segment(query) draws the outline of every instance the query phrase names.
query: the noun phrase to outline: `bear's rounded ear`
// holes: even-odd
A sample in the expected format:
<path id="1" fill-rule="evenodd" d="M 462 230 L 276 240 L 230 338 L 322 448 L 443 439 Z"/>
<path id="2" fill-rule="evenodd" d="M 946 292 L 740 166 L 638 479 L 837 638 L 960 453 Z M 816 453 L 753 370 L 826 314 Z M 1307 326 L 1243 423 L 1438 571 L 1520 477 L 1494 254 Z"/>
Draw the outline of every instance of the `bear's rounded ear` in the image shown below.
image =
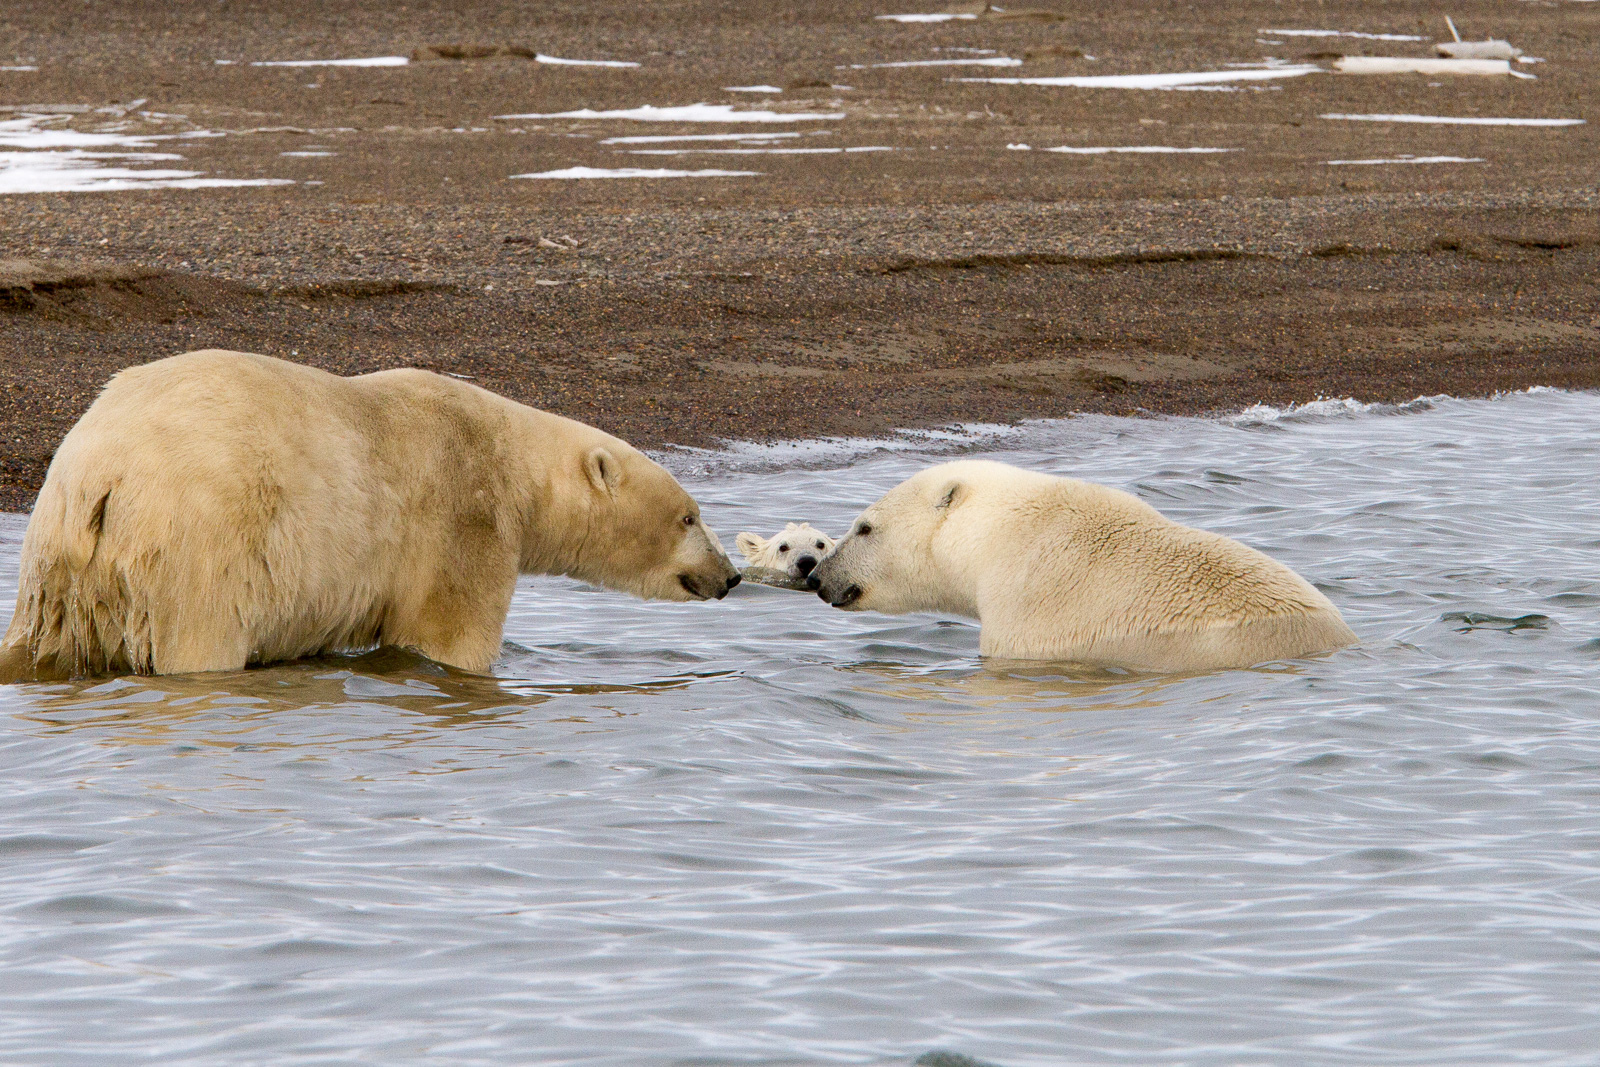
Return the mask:
<path id="1" fill-rule="evenodd" d="M 966 487 L 960 481 L 953 481 L 946 484 L 937 495 L 935 507 L 942 510 L 948 509 L 959 503 L 966 496 Z"/>
<path id="2" fill-rule="evenodd" d="M 614 493 L 620 483 L 622 475 L 621 466 L 615 457 L 603 447 L 596 447 L 587 454 L 584 461 L 585 471 L 591 483 L 596 490 L 609 495 Z"/>
<path id="3" fill-rule="evenodd" d="M 736 547 L 748 558 L 753 558 L 766 546 L 767 540 L 751 532 L 740 532 L 736 538 Z"/>

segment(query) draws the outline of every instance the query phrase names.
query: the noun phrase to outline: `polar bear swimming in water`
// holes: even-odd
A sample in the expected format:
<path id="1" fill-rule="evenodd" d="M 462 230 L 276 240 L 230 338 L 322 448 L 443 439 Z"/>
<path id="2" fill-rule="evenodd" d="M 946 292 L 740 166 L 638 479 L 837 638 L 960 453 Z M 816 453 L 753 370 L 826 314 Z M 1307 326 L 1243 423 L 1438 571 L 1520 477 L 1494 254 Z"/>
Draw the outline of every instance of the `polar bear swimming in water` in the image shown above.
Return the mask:
<path id="1" fill-rule="evenodd" d="M 992 461 L 959 461 L 926 469 L 896 487 L 860 515 L 850 532 L 810 575 L 810 585 L 834 607 L 887 612 L 937 611 L 979 618 L 984 656 L 1061 661 L 1160 672 L 1232 668 L 1329 651 L 1357 641 L 1329 599 L 1285 566 L 1230 538 L 1176 524 L 1131 494 L 1092 483 L 1031 472 Z"/>
<path id="2" fill-rule="evenodd" d="M 500 652 L 503 626 L 518 574 L 563 574 L 649 598 L 680 600 L 720 598 L 741 579 L 694 502 L 669 473 L 629 445 L 593 427 L 522 405 L 462 381 L 411 368 L 346 378 L 261 355 L 211 350 L 187 353 L 123 371 L 114 377 L 56 451 L 24 536 L 16 612 L 0 649 L 0 679 L 122 672 L 161 674 L 240 669 L 249 664 L 384 644 L 403 645 L 469 671 L 485 671 Z"/>
<path id="3" fill-rule="evenodd" d="M 769 539 L 747 531 L 737 534 L 736 543 L 751 568 L 779 572 L 791 579 L 805 579 L 817 565 L 835 546 L 835 540 L 807 523 L 791 523 Z"/>

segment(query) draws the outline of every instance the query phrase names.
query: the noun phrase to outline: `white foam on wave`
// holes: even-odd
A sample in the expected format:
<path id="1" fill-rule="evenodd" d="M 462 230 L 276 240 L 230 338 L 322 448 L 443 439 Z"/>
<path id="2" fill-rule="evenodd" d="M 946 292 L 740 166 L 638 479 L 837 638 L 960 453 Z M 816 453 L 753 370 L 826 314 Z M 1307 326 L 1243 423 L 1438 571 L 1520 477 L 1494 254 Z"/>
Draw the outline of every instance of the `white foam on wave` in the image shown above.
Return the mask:
<path id="1" fill-rule="evenodd" d="M 996 56 L 985 58 L 968 58 L 886 62 L 867 64 L 838 65 L 835 69 L 865 70 L 869 69 L 906 68 L 960 66 L 1013 67 L 1022 65 L 1022 61 L 1013 58 Z"/>
<path id="2" fill-rule="evenodd" d="M 295 182 L 287 179 L 240 179 L 205 177 L 205 171 L 129 166 L 135 164 L 178 161 L 185 157 L 175 153 L 136 151 L 93 151 L 89 149 L 137 149 L 151 147 L 155 142 L 217 135 L 205 130 L 176 135 L 131 134 L 118 132 L 85 132 L 59 126 L 78 110 L 48 114 L 25 114 L 18 118 L 0 121 L 0 147 L 13 151 L 0 151 L 0 195 L 145 189 L 188 189 L 287 185 Z"/>
<path id="3" fill-rule="evenodd" d="M 1333 120 L 1457 125 L 1553 127 L 1572 126 L 1586 124 L 1585 119 L 1567 118 L 1466 117 L 1435 116 L 1415 114 L 1373 114 L 1327 113 L 1317 116 L 1322 119 Z"/>
<path id="4" fill-rule="evenodd" d="M 533 113 L 496 115 L 498 120 L 545 119 L 615 119 L 639 121 L 695 123 L 699 122 L 736 123 L 783 123 L 799 121 L 831 121 L 845 118 L 844 113 L 782 113 L 764 110 L 738 111 L 733 105 L 697 103 L 690 105 L 658 107 L 649 105 L 628 109 L 602 110 L 584 109 L 555 113 Z"/>
<path id="5" fill-rule="evenodd" d="M 1431 39 L 1424 36 L 1387 33 L 1373 33 L 1316 29 L 1258 29 L 1256 33 L 1273 36 L 1288 37 L 1341 37 L 1385 41 L 1406 41 L 1415 42 Z"/>
<path id="6" fill-rule="evenodd" d="M 1384 415 L 1403 414 L 1431 410 L 1440 404 L 1455 399 L 1447 394 L 1418 397 L 1404 403 L 1363 402 L 1350 398 L 1321 398 L 1302 404 L 1291 404 L 1281 407 L 1264 404 L 1255 404 L 1234 415 L 1225 417 L 1224 421 L 1235 426 L 1250 427 L 1270 426 L 1286 423 L 1322 421 L 1378 414 Z"/>
<path id="7" fill-rule="evenodd" d="M 1223 83 L 1244 82 L 1297 77 L 1322 72 L 1322 68 L 1308 64 L 1255 69 L 1145 74 L 1021 78 L 961 78 L 962 82 L 1015 85 L 1154 90 L 1170 90 L 1209 86 Z"/>
<path id="8" fill-rule="evenodd" d="M 1481 157 L 1464 157 L 1444 155 L 1436 156 L 1422 156 L 1403 155 L 1393 158 L 1355 159 L 1326 161 L 1324 165 L 1365 165 L 1410 164 L 1462 163 L 1483 163 L 1488 161 Z"/>
<path id="9" fill-rule="evenodd" d="M 980 449 L 1028 432 L 1030 424 L 1013 426 L 981 423 L 965 423 L 937 429 L 896 430 L 881 438 L 855 437 L 829 437 L 764 443 L 728 440 L 719 448 L 672 447 L 648 453 L 679 475 L 701 475 L 724 471 L 755 472 L 803 468 L 822 468 L 852 464 L 868 456 L 892 453 L 921 452 L 933 454 Z"/>
<path id="10" fill-rule="evenodd" d="M 839 154 L 888 152 L 896 150 L 891 146 L 830 147 L 771 147 L 725 148 L 661 149 L 633 149 L 627 154 L 676 156 L 690 154 L 759 154 L 782 155 Z"/>
<path id="11" fill-rule="evenodd" d="M 766 85 L 751 85 L 747 86 L 737 86 L 723 87 L 723 91 L 732 92 L 741 92 L 771 94 L 784 92 L 781 87 Z"/>
<path id="12" fill-rule="evenodd" d="M 902 23 L 933 23 L 956 20 L 975 20 L 978 16 L 974 13 L 912 13 L 908 14 L 891 14 L 874 16 L 877 21 L 892 21 Z"/>
<path id="13" fill-rule="evenodd" d="M 648 169 L 642 168 L 597 168 L 582 166 L 542 172 L 510 175 L 511 179 L 604 179 L 649 178 L 712 177 L 760 176 L 760 172 L 736 171 L 711 169 L 699 170 Z"/>
<path id="14" fill-rule="evenodd" d="M 289 67 L 293 68 L 306 67 L 398 67 L 410 65 L 410 58 L 403 56 L 383 56 L 376 57 L 279 61 L 254 61 L 249 65 L 259 67 Z"/>
<path id="15" fill-rule="evenodd" d="M 609 68 L 620 69 L 639 68 L 641 63 L 630 61 L 602 60 L 588 60 L 564 58 L 536 53 L 535 61 L 544 64 L 552 65 Z"/>
<path id="16" fill-rule="evenodd" d="M 802 137 L 800 132 L 778 131 L 746 131 L 748 132 L 690 135 L 645 135 L 612 137 L 598 141 L 600 145 L 666 143 L 698 141 L 721 142 L 725 141 L 746 142 L 759 142 Z"/>
<path id="17" fill-rule="evenodd" d="M 1234 152 L 1238 149 L 1218 147 L 1129 146 L 1099 146 L 1087 147 L 1061 146 L 1041 149 L 1046 152 L 1088 155 L 1115 154 L 1125 153 L 1134 154 L 1212 154 Z"/>

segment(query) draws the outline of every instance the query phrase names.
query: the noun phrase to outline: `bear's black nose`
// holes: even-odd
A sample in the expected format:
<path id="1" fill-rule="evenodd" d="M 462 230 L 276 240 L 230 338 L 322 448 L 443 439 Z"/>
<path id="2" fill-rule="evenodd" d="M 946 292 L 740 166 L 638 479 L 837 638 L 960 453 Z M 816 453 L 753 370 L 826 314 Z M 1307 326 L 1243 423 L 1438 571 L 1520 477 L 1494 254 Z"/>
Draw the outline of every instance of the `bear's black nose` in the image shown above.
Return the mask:
<path id="1" fill-rule="evenodd" d="M 797 558 L 795 562 L 795 566 L 801 577 L 807 577 L 817 565 L 817 559 L 809 555 L 804 555 Z"/>
<path id="2" fill-rule="evenodd" d="M 821 580 L 814 574 L 807 576 L 805 582 L 807 589 L 813 591 L 819 590 L 821 586 Z"/>

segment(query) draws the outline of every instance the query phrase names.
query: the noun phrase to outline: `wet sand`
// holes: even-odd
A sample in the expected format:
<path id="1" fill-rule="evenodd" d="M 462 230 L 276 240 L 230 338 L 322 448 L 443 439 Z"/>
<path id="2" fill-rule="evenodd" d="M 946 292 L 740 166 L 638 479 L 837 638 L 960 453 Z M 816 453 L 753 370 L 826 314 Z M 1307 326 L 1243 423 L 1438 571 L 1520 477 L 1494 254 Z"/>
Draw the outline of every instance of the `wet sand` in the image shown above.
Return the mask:
<path id="1" fill-rule="evenodd" d="M 1515 65 L 1537 79 L 1313 74 L 1239 83 L 1227 91 L 1157 91 L 968 83 L 956 77 L 1069 77 L 1235 69 L 1226 64 L 1331 64 L 1330 53 L 1425 57 L 1432 43 L 1261 34 L 1265 27 L 1445 37 L 1433 5 L 1290 2 L 1206 6 L 1155 4 L 1103 14 L 1044 0 L 1030 14 L 899 25 L 872 16 L 944 8 L 919 3 L 570 5 L 537 14 L 509 4 L 376 5 L 63 5 L 21 0 L 0 10 L 1 65 L 39 68 L 0 73 L 0 121 L 69 104 L 51 128 L 173 137 L 157 144 L 209 178 L 293 180 L 275 187 L 0 195 L 0 508 L 26 510 L 61 436 L 115 370 L 198 346 L 265 352 L 349 373 L 413 364 L 462 375 L 521 400 L 594 423 L 645 446 L 823 435 L 1097 411 L 1185 413 L 1335 396 L 1394 401 L 1439 391 L 1471 396 L 1532 385 L 1600 386 L 1600 116 L 1590 114 L 1599 72 L 1600 9 L 1588 4 L 1459 4 L 1450 10 L 1467 35 L 1504 37 L 1545 63 Z M 844 118 L 743 124 L 493 117 L 699 103 Z M 1345 121 L 1322 114 L 1588 118 L 1588 125 L 1553 128 Z M 512 179 L 570 167 L 752 170 L 756 176 L 578 180 Z M 404 67 L 255 67 L 251 61 L 415 55 Z M 874 67 L 870 64 L 999 56 L 1018 67 Z M 1231 148 L 1227 153 L 1052 153 L 1047 147 Z M 766 141 L 615 142 L 615 138 L 796 133 Z M 1481 163 L 1328 164 L 1408 155 L 1482 159 Z M 542 64 L 537 55 L 640 63 L 628 68 Z M 773 148 L 890 148 L 894 151 L 770 153 Z M 782 94 L 725 91 L 752 84 L 784 87 Z"/>

